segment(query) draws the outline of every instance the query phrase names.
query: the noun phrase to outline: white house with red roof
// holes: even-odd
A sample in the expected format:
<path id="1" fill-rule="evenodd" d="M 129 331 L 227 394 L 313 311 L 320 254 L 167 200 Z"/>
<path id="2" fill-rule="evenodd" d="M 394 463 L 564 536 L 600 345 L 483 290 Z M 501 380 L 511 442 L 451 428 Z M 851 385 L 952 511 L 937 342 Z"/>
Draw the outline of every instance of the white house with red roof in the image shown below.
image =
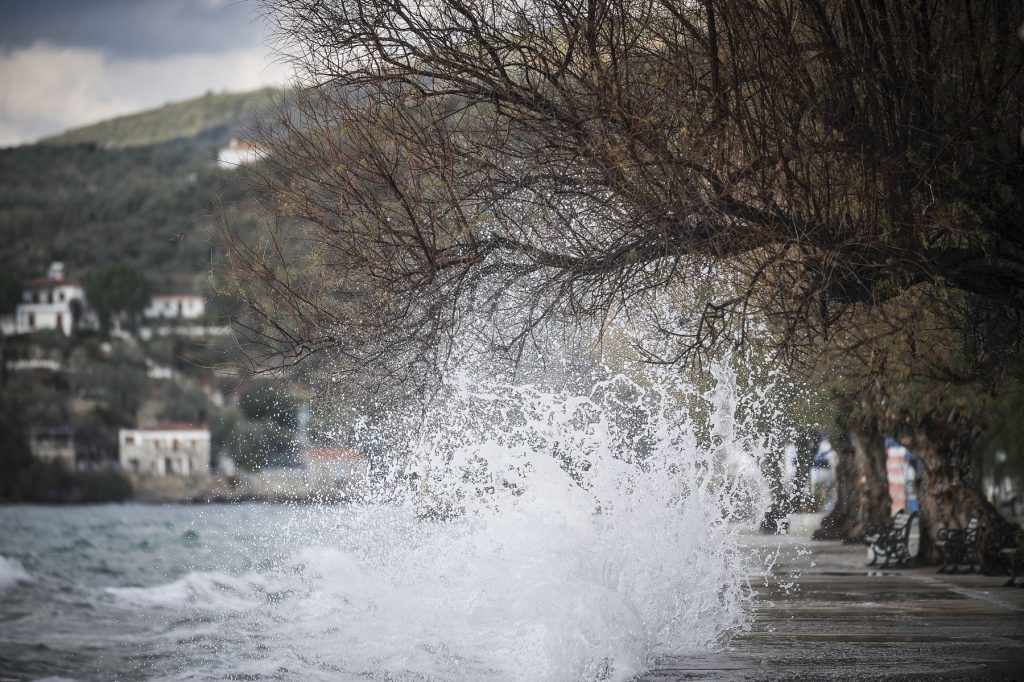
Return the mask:
<path id="1" fill-rule="evenodd" d="M 83 287 L 78 283 L 66 277 L 63 262 L 52 262 L 46 276 L 29 280 L 23 283 L 22 297 L 16 308 L 13 323 L 5 325 L 5 332 L 9 333 L 22 334 L 45 330 L 58 330 L 67 335 L 71 334 L 85 309 L 85 295 Z"/>
<path id="2" fill-rule="evenodd" d="M 257 142 L 250 140 L 231 139 L 228 145 L 218 151 L 217 163 L 220 168 L 229 170 L 244 166 L 252 165 L 261 159 L 267 156 L 267 150 Z"/>
<path id="3" fill-rule="evenodd" d="M 148 428 L 119 430 L 119 460 L 121 468 L 126 471 L 143 475 L 160 476 L 178 475 L 183 476 L 208 476 L 210 472 L 211 450 L 211 433 L 207 426 L 195 426 L 185 423 L 167 423 Z"/>

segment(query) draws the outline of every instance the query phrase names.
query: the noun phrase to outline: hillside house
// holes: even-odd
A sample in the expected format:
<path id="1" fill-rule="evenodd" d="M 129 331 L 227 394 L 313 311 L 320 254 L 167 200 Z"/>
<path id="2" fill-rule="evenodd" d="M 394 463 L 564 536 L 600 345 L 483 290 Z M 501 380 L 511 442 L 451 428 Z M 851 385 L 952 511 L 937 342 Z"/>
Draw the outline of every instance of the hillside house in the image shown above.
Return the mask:
<path id="1" fill-rule="evenodd" d="M 74 435 L 71 429 L 67 427 L 54 427 L 50 428 L 30 428 L 29 433 L 29 448 L 33 457 L 45 462 L 56 463 L 69 470 L 74 470 L 76 466 L 76 452 Z"/>
<path id="2" fill-rule="evenodd" d="M 267 155 L 265 148 L 258 143 L 248 140 L 231 139 L 229 145 L 219 150 L 217 160 L 218 166 L 223 169 L 233 169 L 243 166 L 251 165 Z"/>
<path id="3" fill-rule="evenodd" d="M 205 301 L 201 296 L 185 294 L 158 294 L 152 296 L 150 303 L 143 312 L 144 318 L 152 320 L 171 320 L 178 319 L 193 320 L 202 318 L 205 313 Z"/>
<path id="4" fill-rule="evenodd" d="M 119 434 L 119 459 L 122 470 L 134 473 L 153 476 L 206 476 L 210 474 L 211 434 L 206 426 L 198 427 L 182 423 L 172 423 L 144 429 L 120 429 Z"/>
<path id="5" fill-rule="evenodd" d="M 50 266 L 45 277 L 36 278 L 23 283 L 22 296 L 16 308 L 13 320 L 8 320 L 4 327 L 4 333 L 23 334 L 46 330 L 58 330 L 69 336 L 79 323 L 85 310 L 85 293 L 81 285 L 65 276 L 64 265 L 60 262 L 54 262 Z"/>

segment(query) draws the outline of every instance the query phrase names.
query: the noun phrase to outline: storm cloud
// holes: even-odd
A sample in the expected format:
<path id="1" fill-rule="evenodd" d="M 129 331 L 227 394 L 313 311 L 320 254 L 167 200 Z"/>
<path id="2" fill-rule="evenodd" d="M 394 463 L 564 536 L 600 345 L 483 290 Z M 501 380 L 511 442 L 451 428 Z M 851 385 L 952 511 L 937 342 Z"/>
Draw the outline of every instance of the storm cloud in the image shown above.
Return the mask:
<path id="1" fill-rule="evenodd" d="M 92 2 L 65 0 L 34 2 L 15 0 L 0 3 L 0 146 L 24 143 L 74 127 L 214 91 L 241 91 L 287 82 L 287 69 L 273 57 L 266 24 L 257 3 L 231 0 L 104 0 Z"/>

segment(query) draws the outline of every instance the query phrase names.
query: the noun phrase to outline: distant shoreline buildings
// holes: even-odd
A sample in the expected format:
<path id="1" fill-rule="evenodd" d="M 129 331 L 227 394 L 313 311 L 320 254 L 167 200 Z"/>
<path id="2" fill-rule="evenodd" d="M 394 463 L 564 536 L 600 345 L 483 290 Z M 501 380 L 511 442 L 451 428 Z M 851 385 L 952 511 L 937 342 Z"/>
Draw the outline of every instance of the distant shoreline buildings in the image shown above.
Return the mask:
<path id="1" fill-rule="evenodd" d="M 209 476 L 211 457 L 211 433 L 208 427 L 181 423 L 170 423 L 149 428 L 119 429 L 119 464 L 124 471 L 142 475 L 161 476 L 173 475 L 188 476 Z"/>
<path id="2" fill-rule="evenodd" d="M 78 466 L 74 435 L 73 431 L 67 426 L 54 427 L 29 428 L 29 449 L 33 457 L 41 461 L 60 464 L 65 470 L 74 471 Z"/>

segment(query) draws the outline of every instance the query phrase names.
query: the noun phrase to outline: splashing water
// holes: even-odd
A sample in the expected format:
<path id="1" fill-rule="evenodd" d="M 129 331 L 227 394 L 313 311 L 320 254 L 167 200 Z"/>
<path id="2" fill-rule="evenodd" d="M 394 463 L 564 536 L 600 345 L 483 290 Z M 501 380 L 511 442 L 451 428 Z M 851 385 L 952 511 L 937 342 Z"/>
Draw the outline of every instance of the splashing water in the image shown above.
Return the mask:
<path id="1" fill-rule="evenodd" d="M 465 539 L 459 549 L 461 575 L 492 572 L 483 585 L 498 598 L 485 608 L 539 627 L 539 641 L 509 657 L 515 671 L 536 662 L 533 679 L 626 679 L 640 671 L 657 653 L 707 650 L 744 623 L 745 578 L 751 567 L 737 543 L 743 520 L 758 519 L 769 501 L 757 465 L 768 444 L 752 440 L 737 418 L 739 396 L 733 375 L 724 364 L 715 367 L 715 388 L 704 395 L 663 373 L 656 384 L 643 385 L 618 374 L 600 381 L 587 396 L 567 395 L 458 375 L 423 421 L 413 453 L 413 479 L 419 482 L 414 503 L 423 515 L 464 515 Z M 707 409 L 710 432 L 704 439 L 687 412 L 696 403 Z"/>
<path id="2" fill-rule="evenodd" d="M 14 585 L 19 582 L 30 580 L 30 577 L 21 564 L 16 560 L 6 558 L 0 554 L 0 590 Z"/>
<path id="3" fill-rule="evenodd" d="M 386 470 L 373 472 L 364 502 L 352 505 L 269 508 L 272 522 L 234 530 L 218 541 L 210 527 L 226 527 L 224 518 L 196 524 L 190 551 L 211 553 L 209 562 L 160 585 L 105 588 L 103 598 L 112 608 L 148 619 L 145 677 L 160 679 L 485 680 L 627 680 L 644 671 L 658 655 L 702 652 L 714 648 L 747 624 L 751 592 L 746 576 L 765 571 L 760 558 L 741 549 L 740 536 L 759 519 L 769 503 L 759 464 L 774 449 L 769 437 L 758 433 L 753 416 L 766 406 L 746 396 L 726 364 L 715 366 L 712 389 L 703 392 L 666 373 L 631 379 L 606 373 L 582 394 L 456 373 L 445 381 L 424 412 L 390 423 L 392 461 Z M 236 558 L 242 553 L 242 542 L 253 558 L 232 566 L 217 564 L 216 550 Z"/>

